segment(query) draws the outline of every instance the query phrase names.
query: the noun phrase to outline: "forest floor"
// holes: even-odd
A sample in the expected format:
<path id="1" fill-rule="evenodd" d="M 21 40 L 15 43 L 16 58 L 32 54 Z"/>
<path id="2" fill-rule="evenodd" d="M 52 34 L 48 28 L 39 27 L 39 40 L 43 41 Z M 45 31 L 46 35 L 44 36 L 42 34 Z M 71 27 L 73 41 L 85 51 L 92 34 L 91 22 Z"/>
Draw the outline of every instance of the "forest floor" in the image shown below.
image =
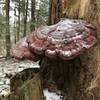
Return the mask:
<path id="1" fill-rule="evenodd" d="M 14 75 L 19 72 L 20 72 L 25 69 L 30 68 L 39 68 L 38 62 L 35 63 L 31 61 L 15 61 L 11 59 L 7 60 L 3 59 L 0 59 L 0 97 L 3 96 L 4 96 L 10 93 L 10 76 Z M 51 93 L 47 90 L 49 89 L 45 89 L 44 91 L 44 95 L 46 98 L 46 100 L 62 100 L 61 97 L 62 96 L 59 96 L 55 93 Z"/>

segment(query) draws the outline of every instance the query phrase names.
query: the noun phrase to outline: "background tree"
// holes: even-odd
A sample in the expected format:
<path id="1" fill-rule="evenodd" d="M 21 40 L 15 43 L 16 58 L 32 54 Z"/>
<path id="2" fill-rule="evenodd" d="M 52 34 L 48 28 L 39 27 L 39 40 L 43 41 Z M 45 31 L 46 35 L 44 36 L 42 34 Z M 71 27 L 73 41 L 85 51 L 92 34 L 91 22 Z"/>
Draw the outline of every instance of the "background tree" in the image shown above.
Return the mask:
<path id="1" fill-rule="evenodd" d="M 48 18 L 48 14 L 49 0 L 42 0 L 38 1 L 38 0 L 37 1 L 33 0 L 28 0 L 28 4 L 27 6 L 27 1 L 25 0 L 10 0 L 10 5 L 12 5 L 8 8 L 9 10 L 9 21 L 10 35 L 11 43 L 10 43 L 12 47 L 20 38 L 22 38 L 24 34 L 29 33 L 31 32 L 29 31 L 31 31 L 38 27 L 42 25 L 46 25 Z M 6 13 L 5 13 L 7 9 L 6 8 L 6 0 L 4 1 L 5 0 L 0 0 L 0 37 L 1 35 L 0 40 L 0 46 L 1 44 L 0 50 L 1 48 L 0 53 L 1 56 L 6 56 L 6 52 L 9 52 L 6 49 L 6 42 L 5 44 L 6 39 L 7 38 L 5 38 L 8 33 L 5 27 L 9 25 L 6 24 Z M 26 21 L 26 11 L 27 11 L 27 24 Z M 25 9 L 28 7 L 28 10 L 26 10 Z M 8 41 L 7 43 L 9 43 Z M 27 31 L 25 32 L 27 33 L 24 32 Z"/>
<path id="2" fill-rule="evenodd" d="M 14 30 L 13 28 L 14 32 L 14 43 L 18 42 L 17 41 L 17 37 L 16 26 L 16 6 L 15 4 L 14 13 Z"/>
<path id="3" fill-rule="evenodd" d="M 28 0 L 25 2 L 25 6 L 24 11 L 25 9 L 24 14 L 24 30 L 23 37 L 26 36 L 26 30 L 27 24 L 27 20 L 28 8 Z"/>
<path id="4" fill-rule="evenodd" d="M 10 15 L 9 17 L 10 4 L 10 0 L 6 0 L 6 26 L 7 24 L 6 29 L 6 52 L 7 52 L 6 56 L 9 57 L 10 55 L 10 49 L 11 45 L 10 36 L 10 28 L 9 21 Z"/>
<path id="5" fill-rule="evenodd" d="M 42 26 L 42 25 L 46 25 L 48 21 L 49 11 L 49 0 L 40 0 L 40 1 L 39 5 L 37 0 L 36 4 L 37 3 L 36 7 L 37 5 L 36 10 L 35 16 L 36 16 L 35 20 L 36 20 L 34 24 L 36 28 L 37 27 Z"/>
<path id="6" fill-rule="evenodd" d="M 18 0 L 18 27 L 17 38 L 17 42 L 19 40 L 20 28 L 20 20 L 21 8 L 21 2 L 22 1 Z"/>
<path id="7" fill-rule="evenodd" d="M 30 22 L 31 26 L 30 24 L 31 33 L 35 28 L 34 24 L 35 20 L 35 0 L 31 0 L 31 24 Z"/>

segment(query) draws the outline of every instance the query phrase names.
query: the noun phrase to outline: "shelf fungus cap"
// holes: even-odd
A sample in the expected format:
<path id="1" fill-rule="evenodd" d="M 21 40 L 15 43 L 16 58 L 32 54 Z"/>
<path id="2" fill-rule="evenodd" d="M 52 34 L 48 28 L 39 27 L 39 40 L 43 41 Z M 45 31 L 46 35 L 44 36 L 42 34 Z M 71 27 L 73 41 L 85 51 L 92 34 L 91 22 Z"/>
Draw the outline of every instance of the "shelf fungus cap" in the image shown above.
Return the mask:
<path id="1" fill-rule="evenodd" d="M 93 46 L 96 42 L 97 41 L 95 36 L 96 32 L 96 31 L 95 27 L 91 24 L 83 20 L 65 19 L 63 20 L 62 20 L 56 24 L 49 26 L 43 26 L 37 29 L 31 34 L 28 36 L 27 36 L 18 42 L 15 47 L 11 49 L 11 56 L 19 59 L 23 59 L 24 58 L 29 59 L 35 61 L 39 60 L 42 57 L 46 56 L 51 59 L 58 59 L 69 60 L 74 58 L 79 55 Z"/>

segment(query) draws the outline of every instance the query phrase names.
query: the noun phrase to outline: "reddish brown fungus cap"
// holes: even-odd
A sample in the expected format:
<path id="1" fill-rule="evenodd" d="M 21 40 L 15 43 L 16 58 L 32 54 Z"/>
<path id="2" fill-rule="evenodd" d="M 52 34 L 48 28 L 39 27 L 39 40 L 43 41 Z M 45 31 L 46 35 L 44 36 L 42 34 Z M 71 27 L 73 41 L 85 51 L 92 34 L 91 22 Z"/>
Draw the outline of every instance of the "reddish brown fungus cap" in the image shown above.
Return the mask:
<path id="1" fill-rule="evenodd" d="M 11 49 L 11 56 L 20 59 L 25 59 L 23 58 L 29 59 L 34 61 L 39 60 L 40 56 L 41 57 L 47 56 L 48 58 L 55 59 L 60 59 L 69 60 L 74 58 L 79 55 L 86 50 L 93 46 L 96 42 L 95 33 L 96 35 L 96 30 L 94 26 L 93 26 L 89 23 L 83 20 L 75 20 L 69 19 L 66 19 L 62 20 L 56 24 L 49 26 L 45 26 L 41 27 L 36 30 L 31 34 L 23 39 L 17 43 L 15 47 Z"/>

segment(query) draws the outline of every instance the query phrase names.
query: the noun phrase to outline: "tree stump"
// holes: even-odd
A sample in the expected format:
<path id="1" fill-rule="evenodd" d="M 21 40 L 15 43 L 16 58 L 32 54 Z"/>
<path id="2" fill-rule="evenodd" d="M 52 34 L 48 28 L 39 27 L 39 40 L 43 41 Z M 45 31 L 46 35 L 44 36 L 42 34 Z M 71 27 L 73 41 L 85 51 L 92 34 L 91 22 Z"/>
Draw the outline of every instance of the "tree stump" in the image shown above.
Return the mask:
<path id="1" fill-rule="evenodd" d="M 5 100 L 44 100 L 43 91 L 42 92 L 43 89 L 42 88 L 40 75 L 37 73 L 37 74 L 33 72 L 33 73 L 29 75 L 30 74 L 27 75 L 28 72 L 32 72 L 32 68 L 31 70 L 26 70 L 26 74 L 24 70 L 24 72 L 22 72 L 22 76 L 20 75 L 21 73 L 16 75 L 12 80 L 15 80 L 15 83 L 14 81 L 10 81 L 12 82 L 11 85 L 11 92 L 12 90 L 11 94 L 8 95 Z M 25 80 L 25 76 L 27 76 L 27 77 Z M 22 80 L 20 79 L 23 78 Z M 17 76 L 17 80 L 16 78 Z"/>
<path id="2" fill-rule="evenodd" d="M 61 60 L 51 60 L 45 57 L 46 58 L 43 58 L 40 64 L 41 68 L 42 71 L 43 69 L 42 76 L 44 80 L 44 87 L 49 88 L 50 84 L 55 84 L 57 88 L 58 89 L 62 90 L 63 93 L 64 91 L 65 99 L 63 100 L 88 100 L 86 95 L 86 90 L 85 92 L 87 85 L 88 85 L 90 80 L 93 78 L 91 73 L 90 73 L 86 67 L 82 66 L 81 62 L 80 57 L 78 57 L 72 60 L 67 61 Z M 86 81 L 84 81 L 85 79 L 86 77 Z"/>

